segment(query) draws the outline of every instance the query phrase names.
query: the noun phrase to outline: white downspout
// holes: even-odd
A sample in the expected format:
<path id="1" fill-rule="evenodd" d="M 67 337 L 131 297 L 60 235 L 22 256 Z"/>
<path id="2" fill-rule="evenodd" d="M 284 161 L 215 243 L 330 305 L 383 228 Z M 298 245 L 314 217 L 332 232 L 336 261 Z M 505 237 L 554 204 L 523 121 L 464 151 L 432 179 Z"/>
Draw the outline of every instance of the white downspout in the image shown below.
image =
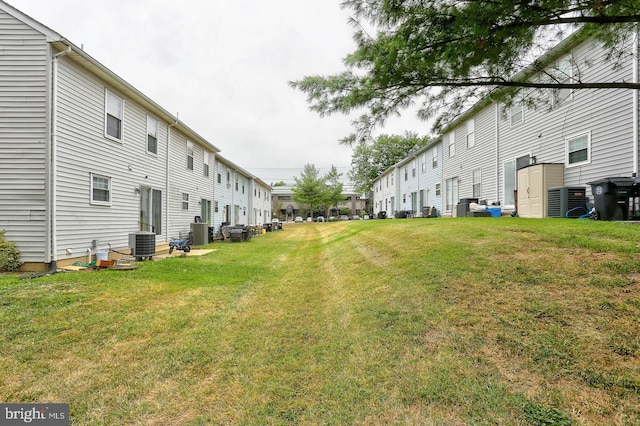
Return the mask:
<path id="1" fill-rule="evenodd" d="M 499 145 L 499 119 L 500 111 L 499 104 L 497 101 L 495 111 L 496 115 L 495 120 L 495 124 L 496 144 L 495 148 L 496 168 L 496 201 L 500 203 L 500 184 L 499 186 L 500 178 L 499 180 L 500 172 Z M 506 199 L 506 193 L 505 195 L 505 201 Z M 504 205 L 501 202 L 500 205 Z"/>
<path id="2" fill-rule="evenodd" d="M 51 267 L 53 269 L 57 260 L 57 150 L 58 126 L 57 127 L 58 116 L 58 58 L 72 52 L 71 46 L 67 46 L 66 50 L 56 53 L 52 58 L 52 71 L 51 126 L 52 131 L 51 136 L 51 151 L 50 166 L 51 164 L 50 189 L 51 193 L 50 200 L 50 214 L 51 246 L 50 259 L 52 264 Z"/>
<path id="3" fill-rule="evenodd" d="M 640 91 L 637 89 L 632 90 L 633 102 L 633 159 L 634 157 L 633 166 L 633 170 L 634 176 L 638 176 L 639 166 L 639 150 L 640 138 L 639 139 L 640 112 L 639 101 Z M 640 35 L 639 26 L 637 23 L 633 46 L 633 83 L 638 84 L 640 79 L 639 74 L 639 59 L 640 51 L 638 38 Z"/>
<path id="4" fill-rule="evenodd" d="M 168 125 L 167 130 L 167 136 L 166 159 L 166 171 L 165 175 L 166 179 L 165 208 L 166 212 L 166 217 L 165 238 L 168 243 L 170 241 L 169 236 L 170 211 L 169 202 L 169 193 L 170 171 L 170 141 L 171 129 L 177 125 L 178 121 L 177 120 L 172 124 Z"/>

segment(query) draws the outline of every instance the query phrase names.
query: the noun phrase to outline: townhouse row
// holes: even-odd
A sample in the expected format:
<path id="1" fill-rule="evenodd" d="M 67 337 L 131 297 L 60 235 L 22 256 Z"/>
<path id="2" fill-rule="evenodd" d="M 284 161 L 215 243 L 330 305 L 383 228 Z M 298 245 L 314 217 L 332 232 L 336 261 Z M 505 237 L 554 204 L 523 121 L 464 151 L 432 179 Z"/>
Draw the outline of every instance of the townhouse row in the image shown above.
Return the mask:
<path id="1" fill-rule="evenodd" d="M 131 248 L 131 234 L 154 234 L 153 243 L 159 247 L 190 232 L 192 223 L 203 222 L 218 231 L 221 224 L 260 225 L 271 220 L 271 190 L 269 185 L 221 155 L 218 148 L 64 37 L 0 0 L 0 229 L 6 229 L 6 238 L 16 243 L 26 270 L 39 270 L 85 257 L 89 253 L 110 247 L 115 250 Z"/>
<path id="2" fill-rule="evenodd" d="M 639 125 L 638 90 L 623 89 L 535 90 L 519 90 L 514 103 L 507 106 L 491 99 L 484 99 L 445 127 L 433 143 L 413 153 L 381 174 L 374 183 L 372 195 L 373 213 L 387 212 L 387 217 L 400 210 L 413 211 L 419 216 L 426 205 L 436 207 L 443 216 L 456 215 L 456 205 L 462 199 L 477 199 L 519 211 L 523 216 L 546 217 L 545 198 L 550 187 L 584 188 L 586 197 L 593 201 L 590 182 L 607 177 L 636 176 L 638 172 L 639 153 Z M 608 52 L 592 40 L 584 40 L 577 34 L 568 38 L 540 60 L 560 82 L 638 82 L 638 37 L 628 43 L 628 56 L 615 65 L 607 59 Z M 537 205 L 536 211 L 529 210 L 528 205 Z M 532 76 L 531 81 L 544 77 Z"/>

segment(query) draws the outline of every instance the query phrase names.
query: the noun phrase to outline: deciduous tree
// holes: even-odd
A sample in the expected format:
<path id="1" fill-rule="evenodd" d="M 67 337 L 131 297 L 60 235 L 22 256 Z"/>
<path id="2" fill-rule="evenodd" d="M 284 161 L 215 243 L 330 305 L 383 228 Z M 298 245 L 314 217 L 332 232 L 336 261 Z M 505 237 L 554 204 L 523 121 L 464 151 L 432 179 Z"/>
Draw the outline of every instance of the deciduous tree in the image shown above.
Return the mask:
<path id="1" fill-rule="evenodd" d="M 356 190 L 363 193 L 370 191 L 373 185 L 374 180 L 380 176 L 386 169 L 403 159 L 413 150 L 426 145 L 431 140 L 427 137 L 419 137 L 416 133 L 408 132 L 404 136 L 383 134 L 377 137 L 372 144 L 359 144 L 354 147 L 351 163 L 351 169 L 348 174 L 351 181 L 356 186 Z"/>

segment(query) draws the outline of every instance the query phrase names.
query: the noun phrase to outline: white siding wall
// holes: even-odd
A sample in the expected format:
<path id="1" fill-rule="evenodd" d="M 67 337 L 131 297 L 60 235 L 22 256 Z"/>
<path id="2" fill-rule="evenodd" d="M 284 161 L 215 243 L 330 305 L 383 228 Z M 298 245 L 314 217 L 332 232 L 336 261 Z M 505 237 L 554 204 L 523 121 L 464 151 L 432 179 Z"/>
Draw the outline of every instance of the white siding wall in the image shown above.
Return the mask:
<path id="1" fill-rule="evenodd" d="M 222 222 L 229 222 L 233 225 L 233 200 L 234 196 L 233 177 L 233 172 L 229 166 L 217 157 L 215 164 L 216 173 L 214 177 L 215 181 L 215 197 L 218 204 L 218 212 L 214 212 L 214 226 L 217 232 L 218 231 Z M 225 206 L 229 206 L 229 210 L 226 219 L 224 216 Z M 217 178 L 218 172 L 220 175 L 221 182 L 218 183 Z M 227 180 L 227 176 L 229 176 L 229 180 Z"/>
<path id="2" fill-rule="evenodd" d="M 194 222 L 196 216 L 201 216 L 201 199 L 211 200 L 213 210 L 214 184 L 214 176 L 211 165 L 214 156 L 210 153 L 209 161 L 210 167 L 209 177 L 204 177 L 204 152 L 206 148 L 200 145 L 195 141 L 189 139 L 184 135 L 172 128 L 169 149 L 169 162 L 170 174 L 168 195 L 169 199 L 169 213 L 168 236 L 174 238 L 187 235 L 190 231 L 190 224 Z M 194 150 L 193 171 L 187 168 L 187 141 L 192 141 Z M 183 209 L 183 194 L 188 194 L 188 209 Z"/>
<path id="3" fill-rule="evenodd" d="M 424 191 L 424 200 L 425 206 L 434 206 L 440 213 L 442 209 L 444 193 L 444 188 L 442 184 L 442 173 L 443 157 L 442 159 L 443 148 L 441 143 L 435 144 L 437 159 L 437 163 L 435 167 L 433 167 L 433 163 L 434 145 L 427 148 L 425 152 L 426 160 L 426 170 L 423 174 L 422 167 L 420 167 L 419 173 L 421 173 L 419 189 Z M 440 184 L 440 194 L 437 194 L 437 185 Z"/>
<path id="4" fill-rule="evenodd" d="M 6 238 L 15 242 L 23 262 L 48 262 L 46 245 L 47 238 L 46 161 L 49 134 L 47 129 L 48 91 L 48 48 L 44 36 L 11 16 L 0 11 L 0 138 L 0 229 L 7 229 Z"/>
<path id="5" fill-rule="evenodd" d="M 442 187 L 444 192 L 446 179 L 458 177 L 459 181 L 459 198 L 473 198 L 473 170 L 481 169 L 481 181 L 479 199 L 490 202 L 497 201 L 496 123 L 496 117 L 495 106 L 491 105 L 480 111 L 470 118 L 462 121 L 455 129 L 455 153 L 454 157 L 449 157 L 449 146 L 447 137 L 442 147 L 444 153 L 444 173 Z M 469 148 L 467 138 L 468 132 L 466 123 L 472 119 L 474 123 L 474 145 Z M 459 200 L 453 200 L 454 204 Z"/>
<path id="6" fill-rule="evenodd" d="M 256 225 L 260 225 L 271 222 L 271 196 L 270 187 L 261 184 L 256 180 L 252 178 L 251 183 L 252 188 L 250 192 L 249 200 L 251 203 L 251 207 L 252 215 L 250 224 Z"/>
<path id="7" fill-rule="evenodd" d="M 234 202 L 238 209 L 238 225 L 250 225 L 250 207 L 249 203 L 250 189 L 250 180 L 248 176 L 239 172 L 235 172 L 235 178 L 237 185 L 234 182 L 234 186 L 233 190 L 235 191 Z"/>
<path id="8" fill-rule="evenodd" d="M 393 213 L 398 209 L 394 204 L 395 204 L 397 200 L 396 193 L 396 185 L 397 181 L 396 177 L 396 168 L 394 167 L 381 176 L 382 184 L 382 188 L 380 196 L 380 200 L 382 201 L 382 206 L 380 211 L 386 211 L 387 217 L 392 217 Z"/>
<path id="9" fill-rule="evenodd" d="M 633 141 L 632 137 L 633 125 L 632 92 L 628 90 L 613 89 L 603 90 L 584 89 L 575 91 L 573 98 L 550 110 L 548 105 L 542 105 L 537 109 L 525 108 L 524 123 L 511 127 L 508 115 L 502 115 L 499 121 L 500 153 L 500 164 L 527 153 L 535 156 L 537 163 L 565 163 L 566 150 L 565 139 L 582 133 L 591 132 L 591 163 L 571 168 L 565 164 L 565 185 L 586 186 L 590 194 L 589 181 L 608 176 L 630 176 L 633 170 Z M 572 51 L 573 59 L 580 63 L 581 80 L 586 81 L 632 81 L 631 64 L 629 61 L 617 70 L 613 70 L 611 64 L 604 62 L 605 51 L 592 42 L 585 42 Z M 500 187 L 502 197 L 504 176 L 501 176 Z M 583 60 L 588 60 L 592 66 L 584 66 Z"/>
<path id="10" fill-rule="evenodd" d="M 384 201 L 382 197 L 382 191 L 381 186 L 382 182 L 382 178 L 377 178 L 373 183 L 373 187 L 372 191 L 373 195 L 373 214 L 376 215 L 382 210 L 381 205 Z"/>

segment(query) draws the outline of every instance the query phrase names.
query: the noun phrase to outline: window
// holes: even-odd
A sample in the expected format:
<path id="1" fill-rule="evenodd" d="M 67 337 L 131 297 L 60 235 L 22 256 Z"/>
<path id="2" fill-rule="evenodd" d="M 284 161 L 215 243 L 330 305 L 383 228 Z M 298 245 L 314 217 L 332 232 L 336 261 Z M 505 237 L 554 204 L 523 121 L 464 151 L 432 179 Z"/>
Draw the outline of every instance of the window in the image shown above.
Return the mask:
<path id="1" fill-rule="evenodd" d="M 218 213 L 219 211 L 219 206 L 218 201 L 215 201 L 215 208 L 214 206 L 215 210 L 215 213 Z"/>
<path id="2" fill-rule="evenodd" d="M 403 194 L 402 200 L 403 204 L 406 203 L 406 194 Z"/>
<path id="3" fill-rule="evenodd" d="M 457 204 L 459 198 L 458 195 L 459 191 L 458 190 L 458 177 L 454 177 L 446 180 L 446 210 L 451 211 L 456 203 Z"/>
<path id="4" fill-rule="evenodd" d="M 140 205 L 139 228 L 140 231 L 149 231 L 153 232 L 157 235 L 162 235 L 163 231 L 162 226 L 162 213 L 163 209 L 162 198 L 162 191 L 146 186 L 140 186 Z"/>
<path id="5" fill-rule="evenodd" d="M 227 179 L 226 180 L 229 185 L 230 182 L 230 173 L 228 170 L 226 174 Z"/>
<path id="6" fill-rule="evenodd" d="M 242 188 L 242 194 L 245 194 L 245 186 L 243 183 Z"/>
<path id="7" fill-rule="evenodd" d="M 122 141 L 123 125 L 124 100 L 107 90 L 106 89 L 105 126 L 105 130 L 106 136 Z"/>
<path id="8" fill-rule="evenodd" d="M 467 121 L 466 125 L 467 133 L 466 140 L 467 138 L 467 148 L 471 148 L 475 146 L 475 120 L 476 119 L 472 118 L 471 119 Z"/>
<path id="9" fill-rule="evenodd" d="M 99 175 L 91 174 L 91 204 L 107 205 L 111 205 L 111 178 L 104 176 Z"/>
<path id="10" fill-rule="evenodd" d="M 156 155 L 158 151 L 158 121 L 151 117 L 147 115 L 147 151 Z"/>
<path id="11" fill-rule="evenodd" d="M 192 170 L 193 170 L 194 164 L 194 149 L 193 142 L 189 141 L 187 141 L 187 169 Z"/>
<path id="12" fill-rule="evenodd" d="M 416 175 L 416 160 L 414 160 L 412 164 L 412 177 L 415 177 Z"/>
<path id="13" fill-rule="evenodd" d="M 432 148 L 432 168 L 437 168 L 438 164 L 438 151 L 437 146 L 436 146 Z"/>
<path id="14" fill-rule="evenodd" d="M 480 198 L 481 196 L 481 169 L 475 169 L 472 173 L 472 187 L 473 195 L 471 195 L 475 198 Z"/>
<path id="15" fill-rule="evenodd" d="M 208 151 L 204 151 L 203 154 L 203 173 L 205 177 L 208 177 L 209 175 L 209 153 Z"/>
<path id="16" fill-rule="evenodd" d="M 202 222 L 207 224 L 211 224 L 211 201 L 206 199 L 201 199 L 200 203 L 201 207 L 201 216 Z"/>
<path id="17" fill-rule="evenodd" d="M 238 190 L 239 192 L 239 183 L 236 179 L 235 186 L 236 193 Z"/>
<path id="18" fill-rule="evenodd" d="M 389 185 L 389 176 L 387 176 L 386 179 L 386 186 L 388 189 Z"/>
<path id="19" fill-rule="evenodd" d="M 579 135 L 579 136 L 568 138 L 566 140 L 566 150 L 567 154 L 566 163 L 568 167 L 575 166 L 583 164 L 590 163 L 590 147 L 591 149 L 590 133 Z"/>
<path id="20" fill-rule="evenodd" d="M 448 146 L 449 156 L 450 158 L 455 156 L 455 134 L 456 133 L 452 132 L 447 136 L 448 140 Z"/>
<path id="21" fill-rule="evenodd" d="M 404 180 L 407 181 L 408 179 L 408 166 L 405 166 L 404 169 Z"/>
<path id="22" fill-rule="evenodd" d="M 425 152 L 422 157 L 421 164 L 421 172 L 424 174 L 426 171 L 426 160 L 427 156 L 426 152 Z"/>
<path id="23" fill-rule="evenodd" d="M 435 186 L 435 194 L 437 197 L 441 196 L 441 184 L 439 183 L 438 182 Z"/>
<path id="24" fill-rule="evenodd" d="M 565 57 L 558 62 L 557 67 L 554 73 L 556 77 L 555 80 L 559 83 L 569 84 L 573 82 L 573 70 L 571 57 Z M 570 89 L 564 88 L 555 90 L 553 100 L 554 106 L 559 105 L 566 101 L 571 99 L 573 95 L 573 91 Z"/>
<path id="25" fill-rule="evenodd" d="M 183 193 L 182 196 L 182 209 L 185 210 L 189 210 L 189 194 L 187 193 Z"/>
<path id="26" fill-rule="evenodd" d="M 524 110 L 523 103 L 522 92 L 519 92 L 514 99 L 509 111 L 510 118 L 510 122 L 512 126 L 523 122 L 524 118 Z"/>
<path id="27" fill-rule="evenodd" d="M 217 175 L 217 183 L 219 183 L 220 185 L 221 181 L 221 175 L 219 172 Z"/>

